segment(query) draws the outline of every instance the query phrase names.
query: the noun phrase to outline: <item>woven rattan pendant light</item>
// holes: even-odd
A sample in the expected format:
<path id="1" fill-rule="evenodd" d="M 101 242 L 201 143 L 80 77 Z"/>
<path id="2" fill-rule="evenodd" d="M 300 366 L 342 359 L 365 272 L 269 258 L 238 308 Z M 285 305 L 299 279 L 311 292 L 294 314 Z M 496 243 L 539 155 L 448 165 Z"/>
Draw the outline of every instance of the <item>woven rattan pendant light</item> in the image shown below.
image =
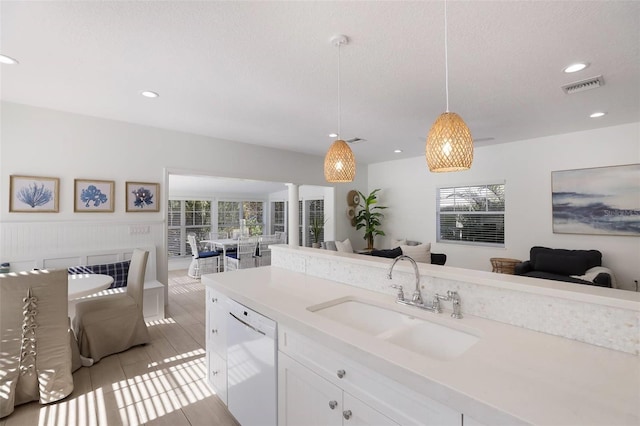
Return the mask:
<path id="1" fill-rule="evenodd" d="M 426 144 L 426 158 L 429 169 L 433 172 L 446 172 L 466 170 L 470 168 L 473 160 L 473 139 L 467 126 L 459 115 L 449 111 L 448 68 L 447 25 L 447 4 L 445 0 L 445 67 L 446 89 L 446 112 L 440 115 L 430 129 Z"/>
<path id="2" fill-rule="evenodd" d="M 325 157 L 324 166 L 324 172 L 326 181 L 331 183 L 350 182 L 354 180 L 356 169 L 355 158 L 351 149 L 347 143 L 341 139 L 341 109 L 340 86 L 340 47 L 348 42 L 348 38 L 342 34 L 333 38 L 331 41 L 334 46 L 338 47 L 338 138 L 330 147 Z"/>

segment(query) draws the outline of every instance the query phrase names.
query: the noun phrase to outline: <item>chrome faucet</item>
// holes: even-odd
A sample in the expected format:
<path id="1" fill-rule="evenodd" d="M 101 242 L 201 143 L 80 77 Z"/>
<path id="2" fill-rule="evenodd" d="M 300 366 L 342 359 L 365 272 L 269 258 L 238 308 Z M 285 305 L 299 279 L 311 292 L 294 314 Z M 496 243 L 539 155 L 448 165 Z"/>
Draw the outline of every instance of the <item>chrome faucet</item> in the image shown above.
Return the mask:
<path id="1" fill-rule="evenodd" d="M 422 297 L 420 286 L 420 276 L 417 264 L 414 259 L 406 255 L 402 255 L 395 258 L 388 271 L 387 278 L 391 280 L 393 269 L 398 261 L 405 259 L 411 262 L 414 269 L 415 277 L 415 290 L 411 300 L 405 299 L 402 285 L 391 285 L 391 287 L 398 290 L 396 303 L 413 306 L 436 313 L 442 313 L 440 301 L 452 301 L 453 309 L 452 317 L 458 319 L 462 318 L 461 309 L 461 301 L 457 291 L 448 291 L 446 296 L 441 295 L 436 293 L 433 298 L 431 305 L 425 304 Z"/>
<path id="2" fill-rule="evenodd" d="M 390 267 L 387 274 L 387 278 L 391 280 L 392 276 L 393 269 L 398 261 L 402 260 L 406 260 L 410 261 L 413 267 L 415 275 L 415 290 L 412 297 L 411 301 L 415 304 L 422 304 L 423 302 L 420 287 L 420 276 L 417 264 L 414 259 L 406 255 L 401 255 L 396 257 Z M 404 300 L 404 296 L 402 296 L 402 300 Z M 400 296 L 398 299 L 400 300 Z"/>

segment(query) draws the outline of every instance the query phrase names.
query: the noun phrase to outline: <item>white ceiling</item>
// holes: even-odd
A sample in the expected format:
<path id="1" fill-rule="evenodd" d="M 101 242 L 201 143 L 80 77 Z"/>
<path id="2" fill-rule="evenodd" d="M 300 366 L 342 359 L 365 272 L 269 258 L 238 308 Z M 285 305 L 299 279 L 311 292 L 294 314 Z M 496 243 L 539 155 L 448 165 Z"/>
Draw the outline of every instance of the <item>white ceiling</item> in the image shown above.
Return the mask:
<path id="1" fill-rule="evenodd" d="M 352 41 L 342 49 L 342 138 L 360 137 L 368 141 L 352 146 L 359 162 L 369 163 L 424 154 L 424 140 L 433 121 L 445 110 L 444 5 L 442 1 L 279 2 L 101 1 L 1 1 L 0 52 L 20 60 L 17 66 L 1 65 L 1 95 L 4 100 L 324 156 L 332 140 L 327 134 L 337 129 L 337 49 L 329 41 L 336 34 L 346 34 Z M 495 138 L 478 144 L 499 143 L 626 123 L 640 120 L 640 1 L 452 1 L 448 2 L 450 109 L 464 117 L 475 139 Z M 601 74 L 606 84 L 598 89 L 565 96 L 561 85 Z M 580 73 L 564 74 L 561 69 L 578 60 L 592 64 Z M 151 100 L 137 95 L 142 90 L 158 91 L 161 98 Z M 590 119 L 587 115 L 600 109 L 609 112 L 604 118 Z M 392 154 L 394 148 L 404 149 L 403 154 Z"/>

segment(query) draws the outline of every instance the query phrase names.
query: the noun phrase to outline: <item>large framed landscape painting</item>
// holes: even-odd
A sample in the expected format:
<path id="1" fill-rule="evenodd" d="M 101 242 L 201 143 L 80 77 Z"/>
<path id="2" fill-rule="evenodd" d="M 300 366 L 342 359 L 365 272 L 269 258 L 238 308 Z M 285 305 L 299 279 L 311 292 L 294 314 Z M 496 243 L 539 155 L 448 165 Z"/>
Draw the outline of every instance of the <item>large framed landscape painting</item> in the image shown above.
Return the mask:
<path id="1" fill-rule="evenodd" d="M 640 164 L 627 165 L 559 171 L 552 171 L 552 197 L 553 233 L 589 234 L 640 236 Z"/>

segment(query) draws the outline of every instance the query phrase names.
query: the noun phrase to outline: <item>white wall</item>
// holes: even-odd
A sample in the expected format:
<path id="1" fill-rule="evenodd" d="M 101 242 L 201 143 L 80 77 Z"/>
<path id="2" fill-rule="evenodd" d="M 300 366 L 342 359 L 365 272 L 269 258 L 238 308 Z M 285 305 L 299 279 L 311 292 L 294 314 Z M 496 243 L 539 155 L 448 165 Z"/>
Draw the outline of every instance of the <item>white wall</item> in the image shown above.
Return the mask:
<path id="1" fill-rule="evenodd" d="M 432 251 L 447 253 L 447 265 L 480 270 L 491 270 L 490 257 L 509 257 L 528 260 L 530 247 L 536 245 L 570 249 L 597 249 L 603 253 L 603 264 L 615 272 L 620 288 L 635 289 L 634 280 L 640 280 L 640 237 L 620 236 L 554 234 L 552 230 L 551 191 L 551 171 L 640 163 L 640 123 L 625 125 L 476 148 L 472 169 L 464 172 L 435 174 L 429 171 L 424 157 L 373 164 L 368 167 L 369 190 L 382 187 L 380 194 L 381 204 L 390 207 L 385 211 L 384 230 L 387 234 L 385 242 L 388 246 L 390 237 L 405 238 L 432 243 Z M 447 243 L 436 243 L 436 187 L 506 182 L 506 234 L 505 249 L 499 249 Z"/>
<path id="2" fill-rule="evenodd" d="M 157 248 L 158 280 L 167 283 L 166 228 L 166 200 L 168 173 L 198 174 L 325 186 L 322 157 L 272 149 L 196 135 L 73 114 L 12 103 L 1 103 L 0 108 L 0 261 L 28 257 L 31 253 L 76 252 L 80 249 L 93 250 L 108 247 L 121 247 L 154 244 Z M 60 177 L 60 213 L 9 213 L 9 176 L 14 174 L 53 177 Z M 75 178 L 115 180 L 115 213 L 73 213 L 73 187 Z M 159 213 L 125 213 L 125 197 L 124 186 L 126 181 L 157 182 L 162 184 Z M 344 192 L 344 196 L 336 198 L 339 210 L 346 210 L 346 193 L 351 186 L 336 185 L 338 195 Z M 359 188 L 366 188 L 366 170 L 360 166 L 357 180 Z M 149 233 L 132 233 L 132 225 L 148 225 Z M 348 226 L 346 218 L 337 224 L 339 236 Z"/>

